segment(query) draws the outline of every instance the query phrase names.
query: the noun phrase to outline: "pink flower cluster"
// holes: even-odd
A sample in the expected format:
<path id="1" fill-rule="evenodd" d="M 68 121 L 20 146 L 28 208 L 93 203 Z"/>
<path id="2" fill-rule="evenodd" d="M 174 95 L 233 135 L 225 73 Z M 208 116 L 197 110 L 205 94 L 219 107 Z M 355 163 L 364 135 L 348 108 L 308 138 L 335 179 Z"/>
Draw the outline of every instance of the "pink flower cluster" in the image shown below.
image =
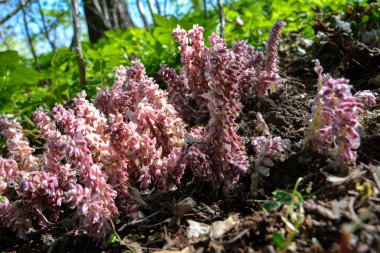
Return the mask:
<path id="1" fill-rule="evenodd" d="M 369 90 L 364 90 L 362 91 L 356 92 L 354 96 L 358 98 L 362 103 L 364 105 L 368 107 L 372 107 L 377 105 L 376 98 L 374 94 Z"/>
<path id="2" fill-rule="evenodd" d="M 284 161 L 286 157 L 285 151 L 290 148 L 290 141 L 287 139 L 282 139 L 279 137 L 272 137 L 274 138 L 263 136 L 257 137 L 251 137 L 251 145 L 256 155 L 255 164 L 255 169 L 263 176 L 268 177 L 270 173 L 270 168 L 274 166 L 274 161 L 277 160 Z"/>
<path id="3" fill-rule="evenodd" d="M 160 89 L 154 81 L 146 76 L 144 66 L 136 60 L 131 68 L 121 67 L 117 69 L 117 78 L 111 90 L 100 91 L 96 100 L 98 108 L 88 101 L 84 92 L 78 94 L 73 109 L 66 109 L 61 105 L 55 105 L 50 115 L 39 108 L 34 115 L 36 126 L 41 133 L 41 138 L 45 141 L 43 153 L 37 157 L 33 153 L 19 123 L 9 120 L 3 115 L 0 119 L 0 132 L 5 137 L 10 155 L 9 159 L 0 158 L 0 193 L 3 197 L 0 207 L 0 215 L 1 223 L 16 231 L 19 236 L 24 236 L 27 231 L 43 227 L 62 218 L 62 206 L 68 206 L 75 210 L 80 221 L 77 233 L 85 233 L 101 242 L 112 230 L 112 222 L 116 221 L 121 212 L 132 209 L 136 212 L 134 194 L 130 194 L 130 186 L 139 189 L 154 188 L 166 191 L 177 187 L 184 172 L 183 151 L 185 147 L 185 123 L 178 117 L 177 112 L 169 102 L 166 92 Z"/>
<path id="4" fill-rule="evenodd" d="M 351 91 L 351 87 L 348 80 L 344 79 L 332 79 L 328 74 L 322 75 L 323 69 L 317 59 L 315 69 L 319 79 L 318 83 L 319 91 L 315 98 L 312 110 L 312 118 L 309 124 L 309 128 L 306 137 L 306 142 L 314 144 L 317 149 L 325 149 L 331 146 L 334 142 L 336 147 L 335 154 L 335 167 L 342 169 L 347 168 L 347 166 L 355 165 L 356 161 L 356 150 L 360 144 L 360 137 L 356 129 L 359 125 L 358 116 L 361 111 L 361 104 L 358 98 L 352 95 Z"/>
<path id="5" fill-rule="evenodd" d="M 236 101 L 247 99 L 254 92 L 261 96 L 267 95 L 269 91 L 275 91 L 279 89 L 281 85 L 281 81 L 279 75 L 278 63 L 279 59 L 278 52 L 281 30 L 284 24 L 282 21 L 278 20 L 271 31 L 271 34 L 267 46 L 267 52 L 266 57 L 245 42 L 237 42 L 232 50 L 226 48 L 222 39 L 213 34 L 209 39 L 212 45 L 211 49 L 205 46 L 203 36 L 203 28 L 195 24 L 187 34 L 184 29 L 177 27 L 172 34 L 174 38 L 180 45 L 181 60 L 184 66 L 180 74 L 166 65 L 162 65 L 159 73 L 164 81 L 168 83 L 171 100 L 187 122 L 204 123 L 205 119 L 209 119 L 210 116 L 207 109 L 208 101 L 205 96 L 211 87 L 210 80 L 210 64 L 219 61 L 222 56 L 227 57 L 229 61 L 224 70 L 224 78 L 229 80 L 220 80 L 223 81 L 236 82 Z"/>
<path id="6" fill-rule="evenodd" d="M 4 136 L 10 154 L 10 158 L 15 160 L 19 165 L 21 169 L 29 171 L 33 170 L 36 163 L 36 158 L 32 154 L 34 151 L 34 149 L 29 147 L 29 143 L 27 139 L 23 136 L 22 130 L 23 130 L 21 126 L 18 122 L 14 120 L 10 121 L 4 115 L 0 115 L 0 133 Z"/>
<path id="7" fill-rule="evenodd" d="M 197 140 L 188 147 L 183 160 L 188 167 L 199 177 L 211 182 L 213 186 L 217 187 L 222 183 L 226 190 L 232 188 L 238 181 L 240 176 L 248 172 L 248 160 L 242 139 L 237 134 L 237 127 L 236 120 L 241 109 L 240 101 L 245 101 L 254 91 L 261 95 L 266 95 L 269 89 L 275 90 L 281 85 L 278 73 L 278 45 L 283 24 L 279 19 L 271 32 L 271 36 L 268 42 L 267 57 L 250 46 L 243 42 L 237 43 L 232 50 L 228 49 L 223 40 L 215 33 L 209 37 L 211 48 L 205 47 L 203 37 L 203 28 L 196 25 L 188 32 L 178 27 L 171 33 L 180 46 L 181 59 L 184 66 L 180 75 L 166 65 L 161 66 L 160 75 L 169 85 L 169 92 L 173 103 L 189 124 L 203 123 L 209 119 L 207 126 L 203 129 L 195 129 L 188 134 L 188 138 Z"/>
<path id="8" fill-rule="evenodd" d="M 211 48 L 205 47 L 203 39 L 203 27 L 195 26 L 187 33 L 178 27 L 173 32 L 173 36 L 179 44 L 184 67 L 180 75 L 167 66 L 162 66 L 160 73 L 163 79 L 170 84 L 170 99 L 167 92 L 160 89 L 157 83 L 146 75 L 144 66 L 138 61 L 133 62 L 131 67 L 116 67 L 116 77 L 113 87 L 98 91 L 94 104 L 87 100 L 85 92 L 79 93 L 71 110 L 57 104 L 49 113 L 38 108 L 32 117 L 40 134 L 37 138 L 44 141 L 43 152 L 36 155 L 24 135 L 21 125 L 14 120 L 9 120 L 4 116 L 0 116 L 0 132 L 6 140 L 9 153 L 8 159 L 0 157 L 0 224 L 14 230 L 20 238 L 34 230 L 43 228 L 62 219 L 70 213 L 76 214 L 78 224 L 77 233 L 85 233 L 102 243 L 113 228 L 113 224 L 122 213 L 137 218 L 141 217 L 141 212 L 138 208 L 139 201 L 137 191 L 146 189 L 168 191 L 179 187 L 186 168 L 203 181 L 211 182 L 215 188 L 221 186 L 228 190 L 236 186 L 240 177 L 248 172 L 249 164 L 243 140 L 237 133 L 238 127 L 236 121 L 241 109 L 240 101 L 247 99 L 253 91 L 265 96 L 272 87 L 278 88 L 280 84 L 278 73 L 278 45 L 282 24 L 279 20 L 272 30 L 266 57 L 244 42 L 237 43 L 231 51 L 218 35 L 214 34 L 209 37 Z M 276 156 L 275 151 L 281 151 L 282 146 L 275 137 L 264 151 Z M 269 160 L 264 157 L 263 164 Z"/>

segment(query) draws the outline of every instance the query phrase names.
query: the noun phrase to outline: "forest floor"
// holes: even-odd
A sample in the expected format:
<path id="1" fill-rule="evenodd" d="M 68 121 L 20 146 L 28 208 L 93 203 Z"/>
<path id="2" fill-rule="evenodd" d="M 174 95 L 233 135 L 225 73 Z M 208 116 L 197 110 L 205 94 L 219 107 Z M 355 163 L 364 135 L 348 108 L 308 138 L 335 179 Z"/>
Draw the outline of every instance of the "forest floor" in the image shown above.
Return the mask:
<path id="1" fill-rule="evenodd" d="M 269 177 L 263 178 L 255 196 L 250 195 L 251 178 L 247 177 L 240 186 L 227 196 L 219 191 L 214 191 L 210 185 L 193 181 L 178 191 L 161 194 L 142 194 L 142 199 L 148 204 L 142 210 L 146 217 L 141 220 L 131 222 L 126 217 L 114 226 L 117 232 L 106 247 L 101 248 L 84 236 L 75 236 L 62 224 L 31 234 L 27 242 L 16 238 L 11 232 L 0 231 L 0 248 L 22 252 L 153 252 L 159 253 L 180 252 L 278 252 L 282 251 L 295 252 L 380 252 L 380 105 L 364 109 L 360 121 L 361 146 L 358 150 L 357 166 L 350 169 L 347 175 L 340 175 L 329 167 L 330 154 L 311 153 L 303 149 L 305 117 L 310 114 L 310 107 L 316 92 L 316 77 L 314 73 L 312 59 L 317 58 L 323 63 L 324 69 L 335 77 L 344 77 L 350 79 L 354 91 L 370 89 L 377 95 L 380 87 L 380 49 L 364 44 L 359 40 L 339 29 L 326 29 L 323 39 L 307 49 L 308 53 L 296 57 L 296 45 L 308 44 L 296 35 L 285 36 L 282 48 L 281 66 L 282 76 L 286 84 L 283 92 L 274 94 L 264 98 L 252 97 L 248 100 L 239 119 L 239 133 L 248 142 L 250 136 L 258 136 L 255 121 L 257 112 L 261 112 L 268 125 L 273 136 L 279 136 L 290 140 L 292 144 L 289 156 L 284 162 L 277 162 L 271 170 Z M 247 144 L 248 154 L 253 158 L 253 149 Z"/>

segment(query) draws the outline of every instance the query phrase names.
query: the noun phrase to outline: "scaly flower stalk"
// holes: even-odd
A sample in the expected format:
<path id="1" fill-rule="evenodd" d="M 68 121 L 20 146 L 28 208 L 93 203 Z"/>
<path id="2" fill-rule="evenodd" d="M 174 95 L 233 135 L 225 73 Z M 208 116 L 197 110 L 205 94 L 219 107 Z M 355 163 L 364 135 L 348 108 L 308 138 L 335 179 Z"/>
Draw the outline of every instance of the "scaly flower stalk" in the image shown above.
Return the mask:
<path id="1" fill-rule="evenodd" d="M 335 151 L 335 161 L 334 166 L 344 173 L 348 166 L 356 165 L 356 150 L 360 144 L 360 137 L 356 129 L 359 125 L 358 120 L 358 116 L 361 111 L 361 104 L 358 98 L 354 97 L 351 92 L 351 87 L 348 80 L 344 79 L 334 79 L 327 75 L 322 76 L 323 70 L 318 61 L 316 61 L 316 71 L 319 77 L 318 82 L 319 90 L 314 101 L 312 112 L 312 118 L 309 124 L 309 128 L 306 134 L 306 145 L 313 143 L 314 148 L 324 149 L 328 147 L 334 142 L 336 146 Z"/>
<path id="2" fill-rule="evenodd" d="M 6 141 L 7 146 L 11 156 L 10 158 L 14 159 L 19 165 L 20 170 L 30 171 L 34 169 L 37 163 L 37 160 L 32 154 L 35 150 L 29 146 L 29 142 L 23 134 L 23 130 L 21 126 L 17 121 L 13 120 L 11 121 L 6 118 L 5 115 L 0 115 L 0 133 L 2 134 Z"/>

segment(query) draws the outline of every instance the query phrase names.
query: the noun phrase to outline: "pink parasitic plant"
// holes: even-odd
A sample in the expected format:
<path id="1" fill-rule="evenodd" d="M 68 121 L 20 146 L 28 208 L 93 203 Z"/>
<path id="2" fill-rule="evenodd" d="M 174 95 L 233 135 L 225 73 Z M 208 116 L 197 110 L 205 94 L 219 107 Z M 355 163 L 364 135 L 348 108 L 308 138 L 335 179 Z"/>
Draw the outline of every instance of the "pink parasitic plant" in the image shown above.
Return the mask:
<path id="1" fill-rule="evenodd" d="M 204 121 L 210 118 L 207 107 L 208 102 L 204 95 L 208 93 L 210 88 L 209 78 L 208 80 L 209 72 L 207 65 L 207 61 L 218 61 L 217 56 L 213 50 L 204 45 L 203 32 L 203 28 L 195 24 L 192 29 L 186 34 L 185 30 L 179 27 L 175 28 L 172 34 L 175 39 L 180 45 L 181 60 L 184 66 L 179 75 L 166 65 L 162 65 L 159 73 L 164 81 L 168 83 L 171 100 L 183 117 L 188 122 L 204 123 Z M 220 49 L 220 54 L 226 54 L 231 59 L 224 73 L 226 77 L 231 76 L 237 84 L 236 101 L 244 101 L 253 93 L 263 96 L 268 95 L 268 91 L 275 91 L 281 89 L 281 82 L 278 65 L 279 58 L 278 53 L 281 31 L 284 23 L 278 19 L 271 31 L 269 40 L 267 44 L 267 51 L 266 56 L 249 45 L 245 42 L 237 42 L 232 50 L 225 47 Z M 209 37 L 211 44 L 218 44 L 216 37 Z"/>
<path id="2" fill-rule="evenodd" d="M 180 186 L 186 168 L 197 177 L 212 184 L 215 188 L 222 186 L 228 191 L 237 185 L 241 176 L 248 173 L 249 164 L 243 140 L 237 133 L 238 127 L 236 121 L 241 109 L 240 101 L 245 101 L 254 91 L 259 95 L 267 95 L 268 90 L 278 89 L 281 83 L 278 73 L 278 44 L 283 23 L 278 20 L 271 33 L 266 56 L 244 42 L 236 43 L 233 49 L 228 49 L 225 42 L 215 33 L 209 37 L 211 47 L 205 47 L 203 39 L 203 28 L 196 25 L 187 33 L 179 27 L 173 31 L 173 37 L 180 45 L 183 67 L 180 75 L 164 64 L 160 71 L 162 78 L 170 84 L 169 93 L 160 89 L 157 83 L 146 75 L 144 66 L 138 61 L 134 61 L 131 67 L 118 66 L 114 84 L 111 88 L 99 89 L 94 103 L 89 102 L 85 92 L 79 93 L 71 110 L 57 104 L 50 113 L 37 108 L 33 118 L 40 133 L 37 137 L 44 141 L 42 153 L 34 154 L 20 124 L 3 116 L 0 117 L 0 132 L 5 138 L 9 153 L 9 158 L 0 157 L 0 225 L 12 229 L 20 237 L 25 237 L 29 233 L 61 220 L 71 212 L 77 220 L 76 233 L 84 233 L 101 243 L 115 229 L 113 225 L 123 213 L 138 219 L 143 216 L 139 208 L 138 190 L 148 190 L 170 191 Z"/>
<path id="3" fill-rule="evenodd" d="M 359 125 L 358 118 L 362 105 L 359 99 L 352 95 L 351 91 L 351 87 L 348 80 L 344 79 L 334 79 L 327 74 L 323 75 L 323 69 L 317 59 L 315 70 L 318 75 L 318 92 L 314 100 L 312 111 L 312 115 L 306 135 L 306 144 L 320 150 L 326 149 L 334 143 L 335 153 L 335 161 L 333 165 L 343 173 L 346 171 L 349 166 L 355 165 L 356 161 L 356 150 L 360 144 L 360 136 L 356 129 Z"/>
<path id="4" fill-rule="evenodd" d="M 274 166 L 274 161 L 277 160 L 283 161 L 286 159 L 286 155 L 285 151 L 290 148 L 290 141 L 287 139 L 282 139 L 279 137 L 272 137 L 274 138 L 263 136 L 257 137 L 251 137 L 251 145 L 256 155 L 255 164 L 255 170 L 259 172 L 263 176 L 268 177 L 270 173 L 270 168 Z"/>
<path id="5" fill-rule="evenodd" d="M 356 93 L 353 95 L 356 97 L 360 100 L 362 104 L 368 107 L 373 107 L 377 105 L 376 98 L 373 92 L 369 90 L 364 90 Z"/>

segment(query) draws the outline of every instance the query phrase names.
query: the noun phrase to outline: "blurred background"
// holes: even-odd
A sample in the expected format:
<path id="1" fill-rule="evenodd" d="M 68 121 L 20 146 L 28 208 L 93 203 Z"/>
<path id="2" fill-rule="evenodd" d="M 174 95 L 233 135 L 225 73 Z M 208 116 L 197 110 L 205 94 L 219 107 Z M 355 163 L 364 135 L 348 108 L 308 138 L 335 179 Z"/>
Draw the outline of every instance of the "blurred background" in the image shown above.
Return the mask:
<path id="1" fill-rule="evenodd" d="M 178 46 L 171 36 L 172 29 L 179 25 L 187 30 L 192 28 L 193 24 L 199 24 L 205 28 L 205 41 L 212 32 L 218 32 L 231 47 L 236 41 L 246 40 L 260 50 L 265 50 L 265 45 L 270 29 L 278 17 L 286 22 L 280 51 L 284 63 L 300 59 L 312 59 L 310 48 L 321 38 L 321 32 L 335 26 L 357 35 L 364 25 L 379 20 L 378 1 L 303 0 L 135 0 L 73 0 L 69 1 L 47 0 L 0 0 L 0 113 L 7 113 L 21 118 L 24 123 L 28 124 L 30 116 L 38 105 L 49 109 L 56 103 L 68 103 L 80 90 L 85 90 L 92 99 L 96 94 L 96 87 L 112 86 L 115 66 L 128 65 L 135 59 L 140 59 L 146 67 L 148 75 L 153 77 L 160 83 L 157 73 L 160 65 L 164 63 L 179 70 L 180 62 Z"/>

